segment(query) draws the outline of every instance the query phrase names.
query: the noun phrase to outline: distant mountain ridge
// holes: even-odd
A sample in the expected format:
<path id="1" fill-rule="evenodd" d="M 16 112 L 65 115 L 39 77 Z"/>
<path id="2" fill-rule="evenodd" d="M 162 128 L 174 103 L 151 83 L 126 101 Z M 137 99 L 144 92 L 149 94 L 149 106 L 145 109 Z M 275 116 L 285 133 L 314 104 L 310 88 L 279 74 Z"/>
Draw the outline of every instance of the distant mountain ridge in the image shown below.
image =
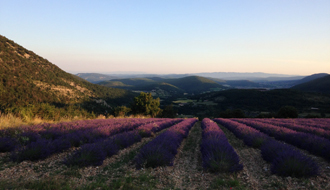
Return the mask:
<path id="1" fill-rule="evenodd" d="M 152 78 L 137 78 L 119 79 L 115 79 L 108 81 L 104 81 L 97 84 L 112 87 L 116 87 L 125 89 L 138 90 L 150 90 L 158 88 L 161 89 L 174 92 L 200 93 L 201 92 L 208 91 L 213 88 L 226 88 L 212 80 L 203 77 L 195 76 L 190 76 L 186 77 L 173 79 L 160 78 L 156 77 Z M 120 83 L 122 85 L 116 85 Z"/>
<path id="2" fill-rule="evenodd" d="M 79 73 L 75 75 L 86 80 L 93 83 L 97 83 L 103 81 L 114 79 L 118 78 L 113 76 L 103 74 L 95 73 Z"/>
<path id="3" fill-rule="evenodd" d="M 89 73 L 80 73 L 76 75 L 79 76 L 93 83 L 97 83 L 101 81 L 106 81 L 104 80 L 106 77 L 110 78 L 105 80 L 107 80 L 129 78 L 150 78 L 148 79 L 156 78 L 169 79 L 182 78 L 190 76 L 198 76 L 208 78 L 220 79 L 225 80 L 242 80 L 259 81 L 257 80 L 264 81 L 268 81 L 291 80 L 298 80 L 304 78 L 305 76 L 288 75 L 282 74 L 273 74 L 257 72 L 255 73 L 246 73 L 226 72 L 215 72 L 211 73 L 199 73 L 177 74 L 166 74 L 162 75 L 158 74 L 114 74 L 105 75 L 107 74 Z"/>
<path id="4" fill-rule="evenodd" d="M 260 81 L 246 80 L 226 80 L 215 78 L 209 78 L 198 76 L 190 76 L 179 78 L 163 78 L 159 77 L 141 78 L 134 78 L 114 79 L 107 81 L 103 81 L 97 84 L 115 88 L 120 88 L 134 90 L 143 90 L 150 89 L 151 85 L 155 88 L 157 87 L 157 83 L 167 83 L 172 85 L 183 91 L 192 93 L 193 92 L 199 92 L 208 91 L 211 89 L 219 88 L 224 89 L 228 88 L 249 89 L 253 89 L 263 88 L 267 89 L 286 88 L 290 88 L 295 85 L 305 82 L 327 75 L 326 73 L 322 73 L 318 74 L 314 74 L 303 78 L 299 77 L 284 77 L 276 81 L 272 81 L 273 78 L 268 81 L 269 77 Z M 203 88 L 198 89 L 201 83 L 207 83 L 207 85 L 203 84 Z M 188 84 L 193 84 L 195 85 L 190 85 L 191 89 L 187 88 Z M 183 83 L 184 85 L 180 87 L 180 83 Z M 175 88 L 171 90 L 176 91 Z M 286 79 L 292 79 L 290 80 L 284 80 Z M 146 85 L 150 85 L 147 88 Z M 166 87 L 163 84 L 162 87 Z M 168 85 L 166 88 L 169 89 Z"/>

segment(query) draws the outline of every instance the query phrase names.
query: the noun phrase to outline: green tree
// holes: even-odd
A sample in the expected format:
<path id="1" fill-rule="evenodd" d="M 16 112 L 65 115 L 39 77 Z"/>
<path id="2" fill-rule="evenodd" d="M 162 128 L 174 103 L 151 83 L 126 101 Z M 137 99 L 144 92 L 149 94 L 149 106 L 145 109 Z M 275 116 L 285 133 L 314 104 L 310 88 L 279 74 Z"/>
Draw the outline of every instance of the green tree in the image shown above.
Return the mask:
<path id="1" fill-rule="evenodd" d="M 244 118 L 246 117 L 243 111 L 239 109 L 232 110 L 228 109 L 225 111 L 220 113 L 220 117 L 225 118 Z"/>
<path id="2" fill-rule="evenodd" d="M 277 117 L 282 118 L 297 118 L 298 116 L 298 112 L 296 108 L 292 106 L 284 106 L 280 108 L 277 114 Z"/>
<path id="3" fill-rule="evenodd" d="M 114 116 L 116 117 L 120 116 L 121 117 L 125 116 L 127 113 L 131 111 L 131 109 L 125 106 L 119 106 L 115 108 L 114 111 Z"/>
<path id="4" fill-rule="evenodd" d="M 173 108 L 173 105 L 172 104 L 170 105 L 165 106 L 165 107 L 162 112 L 162 117 L 165 118 L 175 118 L 176 116 L 176 112 Z"/>
<path id="5" fill-rule="evenodd" d="M 134 98 L 133 103 L 131 106 L 132 112 L 134 114 L 151 115 L 149 116 L 154 117 L 159 114 L 160 114 L 162 110 L 159 108 L 160 104 L 160 100 L 159 98 L 155 99 L 154 100 L 151 94 L 152 93 L 147 93 L 141 92 L 139 96 Z"/>

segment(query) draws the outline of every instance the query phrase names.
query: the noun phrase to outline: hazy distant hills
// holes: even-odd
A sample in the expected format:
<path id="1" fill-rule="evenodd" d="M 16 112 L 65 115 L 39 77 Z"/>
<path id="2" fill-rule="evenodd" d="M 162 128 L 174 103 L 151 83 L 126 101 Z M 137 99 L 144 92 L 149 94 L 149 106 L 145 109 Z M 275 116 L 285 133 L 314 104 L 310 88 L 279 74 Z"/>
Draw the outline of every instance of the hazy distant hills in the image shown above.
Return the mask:
<path id="1" fill-rule="evenodd" d="M 304 76 L 289 75 L 281 74 L 274 74 L 258 72 L 248 73 L 228 72 L 214 72 L 212 73 L 195 73 L 194 75 L 206 77 L 215 78 L 226 80 L 243 80 L 256 81 L 260 80 L 267 81 L 271 81 L 286 80 L 290 78 L 293 79 L 300 79 L 304 77 Z"/>
<path id="2" fill-rule="evenodd" d="M 151 85 L 156 88 L 158 83 L 167 83 L 173 85 L 182 91 L 189 92 L 196 92 L 207 91 L 213 88 L 221 88 L 256 89 L 263 88 L 267 89 L 290 88 L 296 85 L 327 75 L 326 73 L 315 74 L 308 76 L 293 76 L 277 74 L 257 73 L 230 73 L 219 72 L 215 73 L 196 73 L 196 76 L 190 76 L 190 74 L 176 75 L 154 75 L 150 74 L 143 77 L 145 75 L 128 75 L 132 78 L 120 78 L 127 75 L 117 75 L 110 76 L 93 73 L 77 74 L 81 77 L 92 82 L 98 81 L 107 77 L 112 79 L 107 81 L 98 82 L 98 84 L 110 87 L 127 89 L 134 90 L 143 90 L 150 89 Z M 207 85 L 200 89 L 199 88 L 199 83 L 206 83 Z M 195 89 L 188 88 L 188 83 L 193 84 L 198 82 L 194 85 L 189 86 Z M 209 76 L 222 77 L 224 78 L 214 78 Z M 230 80 L 227 78 L 236 78 L 236 80 Z M 169 87 L 163 84 L 161 88 Z M 179 86 L 181 82 L 184 86 Z M 249 80 L 244 78 L 251 78 Z M 207 83 L 205 79 L 209 80 Z M 146 85 L 150 85 L 147 88 Z M 205 77 L 199 76 L 204 75 Z M 216 83 L 220 85 L 215 85 Z M 173 89 L 171 90 L 178 91 Z"/>
<path id="3" fill-rule="evenodd" d="M 305 77 L 305 76 L 286 75 L 282 74 L 273 74 L 257 72 L 255 73 L 247 73 L 227 72 L 215 72 L 211 73 L 199 73 L 177 74 L 167 74 L 163 75 L 151 74 L 113 74 L 105 75 L 107 74 L 89 73 L 80 73 L 76 75 L 87 80 L 93 83 L 97 83 L 103 81 L 115 79 L 134 78 L 143 78 L 156 79 L 154 80 L 161 79 L 169 79 L 182 78 L 190 76 L 199 76 L 207 78 L 219 79 L 224 80 L 238 80 L 261 81 L 269 81 L 292 80 L 299 80 Z"/>
<path id="4" fill-rule="evenodd" d="M 295 84 L 296 85 L 312 81 L 316 79 L 317 79 L 330 75 L 326 73 L 317 73 L 319 74 L 315 74 L 308 76 L 305 77 L 300 80 L 296 81 Z"/>
<path id="5" fill-rule="evenodd" d="M 326 93 L 330 93 L 330 76 L 329 74 L 321 73 L 323 74 L 314 75 L 305 78 L 301 81 L 308 81 L 306 82 L 301 83 L 291 88 L 294 89 L 307 92 L 313 92 Z M 314 80 L 311 80 L 312 79 Z"/>
<path id="6" fill-rule="evenodd" d="M 114 79 L 118 78 L 113 76 L 101 74 L 95 73 L 79 73 L 75 75 L 88 81 L 93 83 L 97 83 L 103 81 Z"/>
<path id="7" fill-rule="evenodd" d="M 226 88 L 212 80 L 203 77 L 195 76 L 191 76 L 187 77 L 171 79 L 157 77 L 149 78 L 138 78 L 118 79 L 114 79 L 110 81 L 105 81 L 98 83 L 98 84 L 110 87 L 115 87 L 119 88 L 135 90 L 148 91 L 155 89 L 160 89 L 174 93 L 180 93 L 184 92 L 191 93 L 199 93 L 203 92 L 208 91 L 214 88 L 219 88 L 224 89 Z"/>
<path id="8" fill-rule="evenodd" d="M 98 99 L 103 99 L 109 106 L 128 103 L 136 95 L 126 90 L 120 89 L 109 88 L 93 84 L 66 72 L 61 69 L 47 60 L 41 57 L 10 40 L 5 37 L 0 35 L 0 105 L 0 111 L 4 111 L 10 108 L 15 108 L 45 103 L 62 107 L 81 104 L 87 102 L 91 103 Z M 96 102 L 94 107 L 99 106 Z"/>

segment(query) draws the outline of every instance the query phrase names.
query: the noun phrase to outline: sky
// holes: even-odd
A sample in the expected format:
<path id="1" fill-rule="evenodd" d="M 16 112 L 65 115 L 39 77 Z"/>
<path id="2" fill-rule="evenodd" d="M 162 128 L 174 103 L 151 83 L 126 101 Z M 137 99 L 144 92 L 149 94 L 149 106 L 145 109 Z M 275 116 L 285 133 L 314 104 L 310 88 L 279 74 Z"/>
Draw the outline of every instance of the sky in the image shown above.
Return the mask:
<path id="1" fill-rule="evenodd" d="M 43 57 L 67 72 L 74 73 L 132 73 L 177 74 L 207 72 L 260 72 L 297 75 L 307 75 L 315 73 L 330 73 L 330 0 L 172 0 L 106 0 L 102 1 L 68 0 L 0 0 L 0 34 Z"/>

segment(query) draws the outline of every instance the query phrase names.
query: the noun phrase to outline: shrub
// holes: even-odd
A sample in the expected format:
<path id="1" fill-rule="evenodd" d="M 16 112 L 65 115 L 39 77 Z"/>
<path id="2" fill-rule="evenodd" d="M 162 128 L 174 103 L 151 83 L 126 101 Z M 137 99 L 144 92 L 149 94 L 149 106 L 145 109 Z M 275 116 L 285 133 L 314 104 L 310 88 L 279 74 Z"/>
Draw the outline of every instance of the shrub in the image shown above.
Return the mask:
<path id="1" fill-rule="evenodd" d="M 71 144 L 69 140 L 67 139 L 57 139 L 53 141 L 52 141 L 49 148 L 50 148 L 52 153 L 56 153 L 63 152 L 63 151 L 68 149 L 71 148 Z"/>
<path id="2" fill-rule="evenodd" d="M 117 144 L 111 139 L 107 140 L 106 140 L 99 145 L 102 146 L 104 150 L 105 154 L 106 152 L 107 157 L 110 157 L 116 154 L 119 150 L 119 148 Z"/>
<path id="3" fill-rule="evenodd" d="M 50 147 L 51 141 L 44 139 L 39 139 L 35 142 L 32 142 L 32 143 L 23 148 L 21 148 L 16 151 L 12 151 L 11 158 L 13 161 L 20 162 L 24 160 L 30 160 L 32 161 L 47 158 L 51 153 L 52 155 L 52 150 Z"/>
<path id="4" fill-rule="evenodd" d="M 269 137 L 261 133 L 255 133 L 257 134 L 252 134 L 245 138 L 244 139 L 244 143 L 245 141 L 246 145 L 250 146 L 254 148 L 259 148 L 266 142 L 270 139 Z"/>
<path id="5" fill-rule="evenodd" d="M 276 174 L 282 176 L 304 177 L 309 177 L 318 175 L 318 169 L 319 169 L 317 165 L 312 159 L 301 154 L 297 154 L 296 152 L 288 151 L 283 151 L 279 156 L 274 159 L 272 164 L 271 171 Z"/>
<path id="6" fill-rule="evenodd" d="M 213 172 L 234 172 L 239 171 L 243 169 L 243 165 L 239 163 L 239 158 L 238 156 L 232 147 L 228 142 L 227 139 L 203 139 L 203 141 L 201 145 L 201 149 L 203 161 L 203 167 L 208 169 Z"/>
<path id="7" fill-rule="evenodd" d="M 282 118 L 297 118 L 298 116 L 298 112 L 296 108 L 292 106 L 285 106 L 281 107 L 277 114 L 277 117 Z"/>
<path id="8" fill-rule="evenodd" d="M 261 154 L 263 159 L 269 162 L 271 162 L 283 152 L 288 151 L 294 151 L 292 147 L 286 144 L 280 143 L 279 142 L 274 140 L 271 140 L 267 142 L 261 147 L 260 146 Z"/>
<path id="9" fill-rule="evenodd" d="M 140 153 L 135 159 L 135 161 L 137 169 L 139 169 L 143 167 L 152 167 L 154 168 L 159 166 L 163 166 L 172 165 L 173 163 L 173 157 L 175 156 L 176 152 L 168 149 L 158 148 L 160 147 L 156 144 L 150 144 L 148 145 L 143 147 L 143 149 L 141 149 Z"/>
<path id="10" fill-rule="evenodd" d="M 187 119 L 171 127 L 166 131 L 158 136 L 153 140 L 144 145 L 140 150 L 140 152 L 134 160 L 137 169 L 144 167 L 142 166 L 149 167 L 153 167 L 169 165 L 173 165 L 173 160 L 182 141 L 187 135 L 193 124 L 198 120 L 194 119 Z"/>
<path id="11" fill-rule="evenodd" d="M 113 138 L 114 143 L 119 147 L 119 149 L 127 148 L 129 146 L 137 142 L 141 141 L 142 138 L 141 137 L 138 132 L 139 131 L 129 131 L 131 132 L 127 132 L 120 134 L 115 135 Z"/>
<path id="12" fill-rule="evenodd" d="M 14 150 L 18 143 L 17 142 L 15 139 L 8 137 L 2 137 L 4 138 L 0 138 L 0 152 L 8 152 Z"/>
<path id="13" fill-rule="evenodd" d="M 39 134 L 35 132 L 24 132 L 20 134 L 18 138 L 20 143 L 23 145 L 26 145 L 32 142 L 36 142 L 37 140 L 41 138 Z"/>
<path id="14" fill-rule="evenodd" d="M 68 155 L 68 157 L 64 160 L 64 164 L 68 166 L 70 166 L 74 165 L 82 167 L 83 166 L 91 166 L 89 165 L 97 166 L 102 165 L 104 160 L 106 157 L 106 153 L 103 149 L 102 147 L 101 147 L 97 144 L 86 144 L 82 146 L 80 146 L 82 147 L 72 154 Z"/>

